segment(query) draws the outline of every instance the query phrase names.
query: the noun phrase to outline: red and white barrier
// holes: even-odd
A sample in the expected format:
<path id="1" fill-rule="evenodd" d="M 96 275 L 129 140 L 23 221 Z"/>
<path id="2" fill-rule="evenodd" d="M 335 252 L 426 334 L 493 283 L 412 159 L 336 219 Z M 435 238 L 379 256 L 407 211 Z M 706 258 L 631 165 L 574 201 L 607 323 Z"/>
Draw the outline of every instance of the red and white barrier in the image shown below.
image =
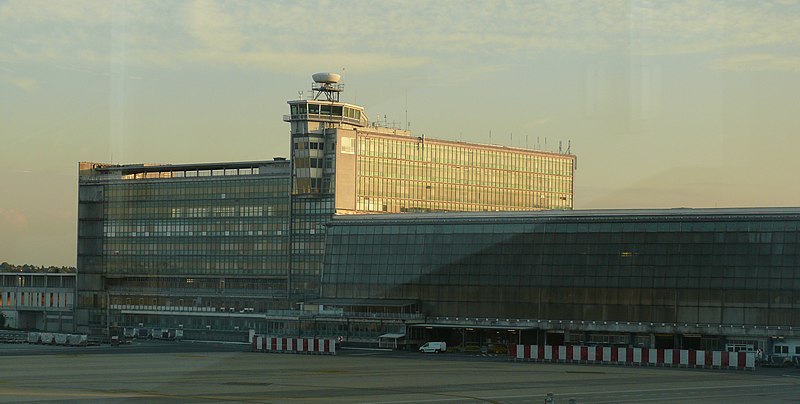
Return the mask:
<path id="1" fill-rule="evenodd" d="M 252 351 L 257 352 L 292 353 L 323 354 L 335 355 L 336 344 L 334 339 L 316 338 L 302 338 L 280 337 L 275 337 L 255 335 L 252 340 Z"/>
<path id="2" fill-rule="evenodd" d="M 509 351 L 510 358 L 514 360 L 560 363 L 589 363 L 643 366 L 657 366 L 753 370 L 755 366 L 755 352 L 739 352 L 640 348 L 626 347 L 567 346 L 533 345 L 511 345 Z"/>

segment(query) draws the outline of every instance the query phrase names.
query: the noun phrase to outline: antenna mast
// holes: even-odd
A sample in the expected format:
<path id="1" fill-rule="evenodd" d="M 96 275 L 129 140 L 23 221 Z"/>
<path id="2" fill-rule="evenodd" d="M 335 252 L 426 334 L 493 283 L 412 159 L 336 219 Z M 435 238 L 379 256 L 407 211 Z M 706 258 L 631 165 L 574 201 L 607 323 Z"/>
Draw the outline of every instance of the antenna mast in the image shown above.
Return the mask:
<path id="1" fill-rule="evenodd" d="M 407 90 L 406 88 L 405 97 L 405 129 L 407 132 L 408 128 L 408 101 Z"/>

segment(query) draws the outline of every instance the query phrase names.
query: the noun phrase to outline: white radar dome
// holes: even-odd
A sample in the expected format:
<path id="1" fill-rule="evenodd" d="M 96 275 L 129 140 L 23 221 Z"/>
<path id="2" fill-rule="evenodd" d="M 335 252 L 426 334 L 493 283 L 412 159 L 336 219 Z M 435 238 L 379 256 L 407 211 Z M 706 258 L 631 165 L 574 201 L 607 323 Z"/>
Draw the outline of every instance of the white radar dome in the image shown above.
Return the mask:
<path id="1" fill-rule="evenodd" d="M 317 83 L 331 84 L 340 82 L 341 75 L 334 73 L 330 73 L 324 72 L 322 73 L 317 73 L 312 75 L 312 79 Z"/>

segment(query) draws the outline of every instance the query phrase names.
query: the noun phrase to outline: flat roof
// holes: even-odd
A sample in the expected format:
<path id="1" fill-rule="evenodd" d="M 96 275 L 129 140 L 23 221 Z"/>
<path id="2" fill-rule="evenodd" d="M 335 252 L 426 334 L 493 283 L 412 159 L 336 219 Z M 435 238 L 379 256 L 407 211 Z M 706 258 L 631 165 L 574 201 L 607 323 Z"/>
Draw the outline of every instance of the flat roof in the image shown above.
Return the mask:
<path id="1" fill-rule="evenodd" d="M 555 152 L 536 149 L 485 143 L 469 142 L 432 137 L 428 137 L 424 135 L 418 137 L 412 136 L 410 131 L 406 130 L 396 129 L 398 131 L 407 132 L 401 135 L 392 133 L 393 128 L 377 127 L 384 129 L 388 129 L 388 132 L 373 132 L 369 130 L 376 127 L 368 126 L 367 128 L 359 129 L 359 134 L 369 136 L 381 137 L 390 139 L 399 138 L 405 140 L 411 139 L 420 142 L 484 149 L 490 149 L 498 151 L 511 152 L 532 155 L 541 155 L 545 156 L 576 160 L 577 156 L 575 154 L 564 152 Z"/>
<path id="2" fill-rule="evenodd" d="M 449 323 L 445 324 L 431 323 L 426 323 L 422 324 L 407 324 L 408 327 L 420 328 L 447 328 L 482 329 L 505 330 L 530 330 L 540 328 L 535 326 L 522 326 L 500 325 L 489 325 L 467 324 L 457 324 Z"/>
<path id="3" fill-rule="evenodd" d="M 403 338 L 406 336 L 405 333 L 385 333 L 387 334 L 380 335 L 379 338 L 385 338 L 398 339 Z"/>
<path id="4" fill-rule="evenodd" d="M 485 222 L 531 220 L 587 219 L 626 218 L 689 218 L 712 217 L 726 218 L 756 216 L 769 216 L 777 218 L 786 217 L 800 217 L 800 207 L 749 207 L 745 208 L 682 208 L 660 209 L 606 209 L 584 210 L 558 210 L 467 212 L 396 213 L 386 214 L 372 214 L 334 215 L 332 225 L 358 225 L 366 223 L 384 224 L 389 223 L 440 222 L 444 221 Z"/>
<path id="5" fill-rule="evenodd" d="M 358 299 L 336 298 L 320 298 L 312 300 L 306 303 L 313 304 L 319 304 L 337 306 L 377 306 L 400 307 L 410 306 L 418 303 L 418 300 L 398 299 Z"/>
<path id="6" fill-rule="evenodd" d="M 252 161 L 230 162 L 196 163 L 178 164 L 136 164 L 105 166 L 96 168 L 97 171 L 113 172 L 118 171 L 125 173 L 160 172 L 173 171 L 207 170 L 228 169 L 255 168 L 261 166 L 276 164 L 289 164 L 289 159 L 282 160 L 272 160 Z"/>

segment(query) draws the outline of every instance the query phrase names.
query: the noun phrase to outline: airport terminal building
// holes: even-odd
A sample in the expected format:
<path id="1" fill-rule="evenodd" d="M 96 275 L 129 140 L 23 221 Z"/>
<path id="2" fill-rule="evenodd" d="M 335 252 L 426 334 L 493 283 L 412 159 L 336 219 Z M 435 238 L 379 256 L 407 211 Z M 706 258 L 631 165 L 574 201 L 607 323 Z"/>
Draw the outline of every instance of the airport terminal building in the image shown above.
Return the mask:
<path id="1" fill-rule="evenodd" d="M 337 74 L 321 73 L 313 75 L 312 94 L 309 98 L 288 101 L 290 113 L 282 118 L 290 124 L 292 200 L 290 260 L 291 270 L 290 289 L 295 294 L 310 290 L 318 292 L 324 252 L 324 227 L 333 215 L 366 213 L 373 214 L 412 212 L 505 211 L 555 209 L 568 210 L 573 208 L 575 156 L 569 153 L 555 153 L 519 148 L 458 142 L 415 136 L 405 129 L 384 127 L 369 120 L 363 107 L 339 101 L 343 88 Z"/>
<path id="2" fill-rule="evenodd" d="M 113 324 L 162 326 L 158 317 L 187 313 L 180 323 L 168 322 L 170 327 L 229 329 L 248 327 L 250 312 L 285 308 L 287 296 L 286 281 L 288 264 L 289 162 L 275 161 L 179 165 L 113 165 L 81 162 L 79 174 L 79 203 L 76 322 L 79 332 L 103 336 Z"/>
<path id="3" fill-rule="evenodd" d="M 800 208 L 763 208 L 759 209 L 691 209 L 567 211 L 340 216 L 332 220 L 327 236 L 321 303 L 332 309 L 361 311 L 367 303 L 376 312 L 396 313 L 419 312 L 425 318 L 406 321 L 406 338 L 413 340 L 445 339 L 454 344 L 513 342 L 559 344 L 609 344 L 667 348 L 723 349 L 727 346 L 771 347 L 778 341 L 800 337 Z"/>
<path id="4" fill-rule="evenodd" d="M 288 102 L 290 113 L 282 118 L 290 124 L 291 158 L 248 162 L 182 164 L 114 164 L 83 162 L 79 164 L 78 265 L 75 320 L 78 332 L 106 336 L 114 326 L 161 327 L 203 331 L 208 338 L 223 338 L 226 331 L 237 335 L 245 330 L 288 334 L 322 328 L 341 332 L 341 325 L 324 326 L 316 320 L 304 323 L 302 319 L 342 315 L 317 309 L 308 315 L 310 303 L 319 297 L 327 225 L 334 215 L 469 211 L 568 210 L 573 206 L 573 184 L 576 156 L 569 154 L 414 137 L 407 130 L 383 127 L 369 120 L 362 107 L 338 100 L 342 89 L 335 74 L 315 75 L 311 96 Z"/>
<path id="5" fill-rule="evenodd" d="M 248 331 L 279 336 L 338 336 L 349 342 L 413 345 L 429 340 L 445 340 L 451 345 L 502 345 L 507 343 L 624 345 L 656 348 L 735 349 L 771 348 L 781 341 L 800 340 L 800 208 L 621 210 L 573 211 L 575 155 L 416 137 L 403 129 L 382 127 L 370 121 L 362 107 L 338 101 L 341 87 L 335 74 L 315 75 L 312 96 L 288 102 L 292 158 L 250 162 L 148 165 L 79 164 L 78 264 L 75 321 L 77 332 L 107 336 L 112 327 L 183 328 L 186 338 L 242 340 Z"/>

